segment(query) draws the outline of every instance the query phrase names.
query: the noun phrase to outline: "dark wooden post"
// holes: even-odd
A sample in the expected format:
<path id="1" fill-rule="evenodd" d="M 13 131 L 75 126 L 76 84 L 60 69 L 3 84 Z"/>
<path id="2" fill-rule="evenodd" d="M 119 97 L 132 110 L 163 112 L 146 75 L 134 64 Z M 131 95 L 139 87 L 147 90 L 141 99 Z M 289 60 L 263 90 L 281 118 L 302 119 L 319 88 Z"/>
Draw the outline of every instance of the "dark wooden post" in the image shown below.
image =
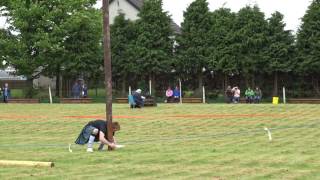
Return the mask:
<path id="1" fill-rule="evenodd" d="M 106 99 L 106 117 L 108 129 L 108 141 L 113 142 L 113 138 L 112 119 L 112 77 L 111 58 L 110 39 L 110 35 L 109 14 L 109 0 L 103 0 L 103 20 L 104 50 L 104 61 L 105 79 Z M 112 150 L 111 146 L 107 149 Z"/>

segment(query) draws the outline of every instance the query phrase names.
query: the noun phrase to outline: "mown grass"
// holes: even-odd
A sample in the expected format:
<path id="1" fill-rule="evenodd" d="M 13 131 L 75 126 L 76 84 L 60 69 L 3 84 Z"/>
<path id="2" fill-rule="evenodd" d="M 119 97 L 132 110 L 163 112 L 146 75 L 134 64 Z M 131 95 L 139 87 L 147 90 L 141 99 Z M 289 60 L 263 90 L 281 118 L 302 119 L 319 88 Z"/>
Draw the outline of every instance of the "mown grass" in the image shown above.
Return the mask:
<path id="1" fill-rule="evenodd" d="M 320 119 L 320 112 L 319 105 L 225 105 L 201 104 L 197 105 L 161 104 L 157 108 L 129 109 L 127 105 L 113 105 L 114 121 L 121 122 L 121 130 L 116 136 L 120 144 L 126 145 L 126 147 L 112 152 L 102 152 L 86 153 L 86 147 L 73 145 L 73 153 L 68 153 L 68 144 L 73 142 L 82 128 L 91 118 L 71 118 L 67 116 L 99 116 L 104 117 L 105 105 L 101 104 L 81 105 L 44 104 L 29 105 L 0 104 L 0 159 L 16 160 L 52 161 L 57 165 L 53 168 L 8 167 L 0 167 L 0 179 L 86 179 L 90 178 L 99 179 L 258 179 L 320 179 L 319 127 Z M 270 128 L 273 134 L 273 141 L 269 141 L 264 127 Z"/>

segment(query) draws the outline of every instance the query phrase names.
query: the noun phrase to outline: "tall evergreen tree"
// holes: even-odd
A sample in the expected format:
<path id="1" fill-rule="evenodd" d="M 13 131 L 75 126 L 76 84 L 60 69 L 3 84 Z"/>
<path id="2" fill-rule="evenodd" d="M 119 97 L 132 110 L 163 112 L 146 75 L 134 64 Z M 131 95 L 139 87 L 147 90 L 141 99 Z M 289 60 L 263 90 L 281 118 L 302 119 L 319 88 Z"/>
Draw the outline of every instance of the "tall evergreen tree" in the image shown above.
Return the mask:
<path id="1" fill-rule="evenodd" d="M 61 63 L 65 70 L 65 75 L 76 77 L 80 75 L 82 76 L 89 77 L 93 75 L 99 68 L 103 66 L 103 56 L 101 40 L 102 40 L 102 35 L 101 31 L 102 27 L 102 13 L 91 7 L 86 9 L 80 10 L 72 14 L 73 15 L 64 21 L 60 26 L 63 31 L 61 35 L 64 35 L 63 43 L 62 43 L 64 50 L 63 56 L 63 60 Z"/>
<path id="2" fill-rule="evenodd" d="M 297 42 L 297 47 L 299 52 L 298 63 L 300 65 L 299 72 L 305 75 L 311 76 L 312 80 L 312 84 L 317 94 L 320 95 L 319 83 L 320 75 L 320 70 L 319 72 L 320 66 L 320 0 L 313 0 L 306 13 L 302 19 L 302 25 L 298 31 Z"/>
<path id="3" fill-rule="evenodd" d="M 177 39 L 178 46 L 177 49 L 177 53 L 179 57 L 178 67 L 180 72 L 189 76 L 196 75 L 198 80 L 198 88 L 201 89 L 203 84 L 203 68 L 208 69 L 209 64 L 210 52 L 210 48 L 209 48 L 211 44 L 210 39 L 210 31 L 212 24 L 212 19 L 211 19 L 207 0 L 196 0 L 190 4 L 190 5 L 184 13 L 184 20 L 181 25 L 181 29 L 182 33 Z"/>
<path id="4" fill-rule="evenodd" d="M 137 62 L 140 68 L 141 75 L 145 76 L 149 76 L 153 83 L 155 83 L 155 78 L 163 73 L 170 72 L 172 63 L 173 46 L 173 42 L 172 38 L 173 32 L 170 25 L 171 20 L 167 12 L 164 12 L 162 8 L 162 0 L 149 0 L 144 2 L 143 6 L 138 15 L 140 18 L 137 22 L 137 32 L 138 34 L 136 44 Z"/>
<path id="5" fill-rule="evenodd" d="M 261 61 L 265 58 L 263 57 L 264 53 L 264 48 L 266 44 L 266 35 L 267 23 L 264 13 L 260 11 L 260 10 L 257 6 L 251 7 L 248 6 L 243 8 L 239 11 L 236 19 L 235 28 L 238 29 L 235 34 L 237 44 L 236 46 L 238 50 L 236 59 L 237 58 L 238 62 L 237 64 L 241 70 L 241 74 L 245 77 L 247 87 L 248 86 L 254 86 L 254 78 L 256 73 L 261 72 L 262 67 L 258 65 L 262 65 Z"/>
<path id="6" fill-rule="evenodd" d="M 126 20 L 124 14 L 121 14 L 115 18 L 114 23 L 111 27 L 111 45 L 112 57 L 113 73 L 114 79 L 119 79 L 122 84 L 122 95 L 125 95 L 125 92 L 127 83 L 126 83 L 129 78 L 132 78 L 132 75 L 139 73 L 140 65 L 136 62 L 135 53 L 135 46 L 134 44 L 136 40 L 137 36 L 136 28 L 135 23 L 129 20 Z"/>
<path id="7" fill-rule="evenodd" d="M 235 30 L 234 25 L 236 14 L 231 12 L 231 10 L 226 8 L 222 8 L 215 10 L 212 14 L 212 21 L 213 25 L 212 25 L 210 33 L 211 38 L 211 44 L 210 48 L 212 48 L 210 59 L 209 58 L 210 69 L 224 74 L 223 85 L 223 89 L 225 89 L 225 86 L 229 84 L 228 81 L 228 76 L 234 74 L 238 74 L 239 70 L 236 61 L 236 51 L 235 47 L 234 34 Z"/>
<path id="8" fill-rule="evenodd" d="M 279 73 L 284 73 L 292 71 L 294 67 L 293 55 L 294 51 L 294 38 L 290 31 L 284 30 L 285 24 L 283 21 L 283 15 L 278 12 L 274 12 L 268 20 L 268 25 L 267 44 L 265 57 L 266 61 L 264 64 L 264 71 L 270 74 L 272 73 L 274 77 L 274 81 L 273 96 L 278 96 L 278 77 Z"/>

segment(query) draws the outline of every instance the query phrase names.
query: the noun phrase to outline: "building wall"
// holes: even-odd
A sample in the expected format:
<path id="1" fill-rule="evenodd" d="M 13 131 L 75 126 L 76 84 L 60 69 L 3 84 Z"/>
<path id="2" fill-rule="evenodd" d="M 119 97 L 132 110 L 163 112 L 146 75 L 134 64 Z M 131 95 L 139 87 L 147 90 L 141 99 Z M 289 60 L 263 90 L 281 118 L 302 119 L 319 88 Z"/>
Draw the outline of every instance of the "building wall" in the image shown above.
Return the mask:
<path id="1" fill-rule="evenodd" d="M 113 24 L 115 17 L 119 15 L 119 13 L 124 13 L 126 18 L 131 20 L 134 21 L 138 19 L 139 19 L 137 15 L 138 15 L 139 11 L 133 6 L 128 2 L 125 0 L 115 0 L 109 5 L 110 17 L 110 24 Z"/>
<path id="2" fill-rule="evenodd" d="M 34 79 L 33 82 L 34 89 L 35 88 L 42 88 L 46 89 L 50 86 L 53 89 L 55 89 L 56 85 L 56 78 L 49 78 L 44 76 L 40 76 L 38 79 Z"/>

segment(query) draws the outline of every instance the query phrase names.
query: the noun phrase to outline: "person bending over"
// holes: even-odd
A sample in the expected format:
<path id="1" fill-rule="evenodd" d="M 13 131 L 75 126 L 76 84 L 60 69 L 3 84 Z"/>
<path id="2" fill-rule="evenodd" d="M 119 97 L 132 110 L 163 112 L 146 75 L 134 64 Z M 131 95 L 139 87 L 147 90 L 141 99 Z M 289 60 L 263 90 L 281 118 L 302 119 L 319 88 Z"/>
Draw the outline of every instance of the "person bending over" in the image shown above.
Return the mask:
<path id="1" fill-rule="evenodd" d="M 115 148 L 116 146 L 116 141 L 114 137 L 114 143 L 107 140 L 108 131 L 107 126 L 107 121 L 103 120 L 95 120 L 87 123 L 87 125 L 83 128 L 76 141 L 75 142 L 76 144 L 83 145 L 87 143 L 87 152 L 93 152 L 93 143 L 96 142 L 100 142 L 100 145 L 98 150 L 102 150 L 104 149 L 104 145 L 107 145 L 111 147 L 111 148 Z M 115 132 L 120 130 L 120 124 L 117 122 L 112 122 L 113 136 L 114 136 Z"/>
<path id="2" fill-rule="evenodd" d="M 141 95 L 142 91 L 141 89 L 137 89 L 133 94 L 133 98 L 136 104 L 135 106 L 136 108 L 140 108 L 144 106 L 144 103 L 145 97 Z"/>

